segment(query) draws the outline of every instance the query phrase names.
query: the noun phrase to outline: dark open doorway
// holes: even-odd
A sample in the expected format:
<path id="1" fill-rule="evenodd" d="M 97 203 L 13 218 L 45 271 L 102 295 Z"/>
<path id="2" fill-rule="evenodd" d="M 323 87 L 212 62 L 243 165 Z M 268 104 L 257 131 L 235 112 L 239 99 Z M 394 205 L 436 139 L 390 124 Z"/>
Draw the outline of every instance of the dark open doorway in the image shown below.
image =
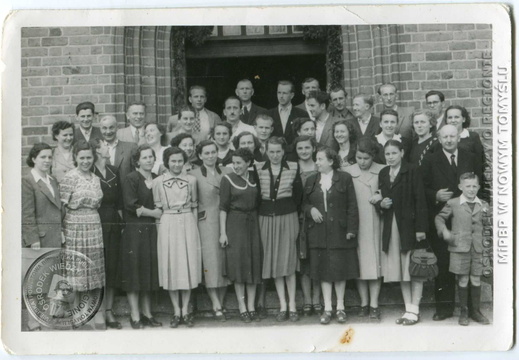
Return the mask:
<path id="1" fill-rule="evenodd" d="M 293 82 L 296 88 L 292 103 L 296 105 L 302 102 L 304 98 L 301 92 L 301 82 L 308 77 L 315 77 L 320 83 L 321 89 L 326 89 L 326 61 L 325 54 L 306 54 L 304 55 L 272 56 L 218 58 L 199 58 L 187 59 L 187 88 L 193 85 L 202 85 L 207 88 L 208 94 L 207 108 L 221 114 L 225 98 L 235 94 L 236 83 L 241 79 L 248 78 L 253 82 L 255 92 L 253 102 L 266 108 L 271 108 L 277 106 L 276 85 L 279 80 L 289 80 Z"/>

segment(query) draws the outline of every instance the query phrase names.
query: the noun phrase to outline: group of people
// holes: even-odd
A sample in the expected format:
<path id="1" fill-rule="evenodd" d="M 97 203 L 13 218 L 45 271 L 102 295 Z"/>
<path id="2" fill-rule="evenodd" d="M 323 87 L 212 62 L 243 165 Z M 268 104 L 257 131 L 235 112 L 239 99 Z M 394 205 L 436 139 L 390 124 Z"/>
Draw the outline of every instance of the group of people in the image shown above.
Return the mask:
<path id="1" fill-rule="evenodd" d="M 419 307 L 425 278 L 413 276 L 409 270 L 413 250 L 431 247 L 438 258 L 439 275 L 435 279 L 436 312 L 432 320 L 443 320 L 453 316 L 456 281 L 461 305 L 460 325 L 468 325 L 468 317 L 480 323 L 489 323 L 479 309 L 482 268 L 482 223 L 489 208 L 482 190 L 484 152 L 478 133 L 468 131 L 471 119 L 466 109 L 454 104 L 443 110 L 445 98 L 439 90 L 426 93 L 427 110 L 397 107 L 397 87 L 390 83 L 381 85 L 378 92 L 385 108 L 377 118 L 372 113 L 373 97 L 365 94 L 354 95 L 352 112 L 346 108 L 347 93 L 342 87 L 320 92 L 318 81 L 310 77 L 301 84 L 305 102 L 293 107 L 294 85 L 288 81 L 280 81 L 277 88 L 278 106 L 268 111 L 252 103 L 252 83 L 245 79 L 237 83 L 236 94 L 225 99 L 222 118 L 204 107 L 208 96 L 203 86 L 191 86 L 187 104 L 164 125 L 145 121 L 145 103 L 130 103 L 125 114 L 130 126 L 119 130 L 114 116 L 100 116 L 98 128 L 93 126 L 95 107 L 90 101 L 77 105 L 76 114 L 79 127 L 61 120 L 52 125 L 52 134 L 58 145 L 35 144 L 26 159 L 31 172 L 22 178 L 23 247 L 56 247 L 79 251 L 92 260 L 86 273 L 68 273 L 66 277 L 76 292 L 105 288 L 104 324 L 111 328 L 122 328 L 111 310 L 116 289 L 126 292 L 131 312 L 130 322 L 133 329 L 163 326 L 152 314 L 150 292 L 161 289 L 168 290 L 174 313 L 169 327 L 194 326 L 190 292 L 203 283 L 210 298 L 215 319 L 226 322 L 228 315 L 224 305 L 227 286 L 234 283 L 241 321 L 250 322 L 266 318 L 265 296 L 266 282 L 273 278 L 280 305 L 276 321 L 297 321 L 301 313 L 296 307 L 296 273 L 300 273 L 304 315 L 318 314 L 320 324 L 328 324 L 335 317 L 340 324 L 348 321 L 344 304 L 346 281 L 355 279 L 361 300 L 358 316 L 379 320 L 381 315 L 378 300 L 382 282 L 400 282 L 406 312 L 395 323 L 414 326 L 420 319 Z M 334 288 L 336 296 L 335 311 L 332 300 Z"/>

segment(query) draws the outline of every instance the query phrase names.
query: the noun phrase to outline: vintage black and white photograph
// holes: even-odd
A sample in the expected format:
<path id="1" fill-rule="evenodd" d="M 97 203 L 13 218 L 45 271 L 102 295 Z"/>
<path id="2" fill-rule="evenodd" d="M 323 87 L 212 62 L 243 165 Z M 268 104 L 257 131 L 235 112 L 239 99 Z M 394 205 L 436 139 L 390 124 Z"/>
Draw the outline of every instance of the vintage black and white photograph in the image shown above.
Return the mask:
<path id="1" fill-rule="evenodd" d="M 143 22 L 135 12 L 109 11 L 69 11 L 65 19 L 45 23 L 30 11 L 12 19 L 11 30 L 16 30 L 17 68 L 3 82 L 4 93 L 14 85 L 3 113 L 3 172 L 16 179 L 5 179 L 4 197 L 19 205 L 7 207 L 3 223 L 9 233 L 9 248 L 4 244 L 3 319 L 20 337 L 39 339 L 32 346 L 3 337 L 18 354 L 89 352 L 103 353 L 376 351 L 399 350 L 506 350 L 512 346 L 512 277 L 511 38 L 509 14 L 499 5 L 423 6 L 423 11 L 447 14 L 443 19 L 412 17 L 421 11 L 409 8 L 409 16 L 399 18 L 395 7 L 386 6 L 387 18 L 367 7 L 354 8 L 364 21 L 331 7 L 313 8 L 221 9 L 222 22 L 189 23 L 187 9 L 166 15 L 151 11 Z M 237 23 L 233 16 L 241 11 L 258 17 L 249 23 Z M 71 341 L 60 349 L 50 346 L 56 333 Z M 74 347 L 74 339 L 81 337 L 94 341 L 102 336 L 104 342 Z M 323 13 L 322 23 L 301 22 L 311 12 Z M 473 10 L 461 21 L 451 14 L 465 8 Z M 484 334 L 493 341 L 486 344 L 475 340 Z M 158 347 L 151 347 L 148 339 L 163 339 Z M 119 341 L 128 342 L 127 348 L 113 346 Z M 206 339 L 203 346 L 188 339 Z M 215 15 L 220 9 L 205 9 Z"/>

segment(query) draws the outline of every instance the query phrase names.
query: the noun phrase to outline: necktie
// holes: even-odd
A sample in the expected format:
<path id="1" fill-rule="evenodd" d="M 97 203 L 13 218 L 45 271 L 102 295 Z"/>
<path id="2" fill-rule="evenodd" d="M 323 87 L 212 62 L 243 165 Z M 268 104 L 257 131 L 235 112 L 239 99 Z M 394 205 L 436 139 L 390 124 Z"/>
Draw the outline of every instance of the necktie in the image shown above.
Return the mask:
<path id="1" fill-rule="evenodd" d="M 457 166 L 455 161 L 455 157 L 456 158 L 454 154 L 452 154 L 451 157 L 451 168 L 453 169 L 454 173 L 457 173 Z"/>
<path id="2" fill-rule="evenodd" d="M 135 129 L 134 138 L 134 142 L 137 144 L 139 144 L 139 129 Z"/>
<path id="3" fill-rule="evenodd" d="M 201 129 L 200 122 L 200 112 L 197 112 L 196 115 L 193 127 L 194 132 L 199 133 Z"/>
<path id="4" fill-rule="evenodd" d="M 250 115 L 247 107 L 245 105 L 243 108 L 243 121 L 248 124 L 249 124 L 249 115 Z"/>

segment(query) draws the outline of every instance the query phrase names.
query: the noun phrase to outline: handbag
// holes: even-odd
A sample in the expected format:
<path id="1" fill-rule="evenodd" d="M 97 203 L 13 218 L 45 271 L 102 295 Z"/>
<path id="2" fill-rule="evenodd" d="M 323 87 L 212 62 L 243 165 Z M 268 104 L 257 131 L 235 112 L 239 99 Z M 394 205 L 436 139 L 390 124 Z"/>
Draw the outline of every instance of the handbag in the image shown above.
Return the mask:
<path id="1" fill-rule="evenodd" d="M 437 258 L 430 246 L 428 248 L 420 249 L 416 249 L 411 251 L 409 268 L 409 272 L 411 277 L 416 277 L 425 278 L 429 280 L 434 278 L 438 275 L 439 271 L 437 263 Z"/>

